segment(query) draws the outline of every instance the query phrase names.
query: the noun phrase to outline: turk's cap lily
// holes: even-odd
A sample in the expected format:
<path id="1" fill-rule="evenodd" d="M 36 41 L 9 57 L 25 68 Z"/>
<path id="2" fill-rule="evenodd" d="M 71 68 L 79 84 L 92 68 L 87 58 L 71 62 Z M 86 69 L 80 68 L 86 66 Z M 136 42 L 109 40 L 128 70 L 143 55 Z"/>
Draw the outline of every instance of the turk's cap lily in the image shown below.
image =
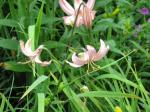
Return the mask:
<path id="1" fill-rule="evenodd" d="M 79 53 L 78 57 L 76 53 L 73 53 L 72 58 L 72 62 L 74 63 L 72 63 L 68 61 L 65 62 L 68 63 L 70 66 L 75 67 L 79 67 L 83 66 L 83 65 L 88 63 L 89 57 L 88 53 L 86 52 L 82 52 L 84 53 Z"/>
<path id="2" fill-rule="evenodd" d="M 34 61 L 42 66 L 47 66 L 51 64 L 51 60 L 49 61 L 41 61 L 39 55 L 35 57 Z"/>
<path id="3" fill-rule="evenodd" d="M 75 13 L 78 9 L 83 2 L 84 4 L 83 0 L 74 0 L 74 8 L 66 1 L 68 0 L 59 0 L 60 7 L 61 7 L 64 12 L 68 15 L 74 15 Z M 94 6 L 95 2 L 95 0 L 88 0 L 86 4 L 87 7 L 92 10 Z M 82 8 L 81 7 L 81 9 L 82 9 Z"/>
<path id="4" fill-rule="evenodd" d="M 74 0 L 74 8 L 65 0 L 59 0 L 60 7 L 62 8 L 62 9 L 68 16 L 63 17 L 64 21 L 65 24 L 67 25 L 71 25 L 75 23 L 75 27 L 76 25 L 77 27 L 83 24 L 84 24 L 84 25 L 89 27 L 89 25 L 91 25 L 93 18 L 94 20 L 95 14 L 96 12 L 91 10 L 93 9 L 95 2 L 95 0 L 88 0 L 86 4 L 82 1 L 84 0 Z M 78 10 L 78 8 L 79 9 L 79 13 Z M 87 21 L 88 19 L 88 23 Z M 80 10 L 79 8 L 80 7 Z M 87 8 L 84 8 L 85 7 Z"/>
<path id="5" fill-rule="evenodd" d="M 34 58 L 41 53 L 42 50 L 44 46 L 42 45 L 41 45 L 34 51 L 33 52 L 31 46 L 32 42 L 31 44 L 31 39 L 28 39 L 26 43 L 23 42 L 25 41 L 20 40 L 20 47 L 23 54 L 28 57 L 32 59 L 33 58 Z"/>
<path id="6" fill-rule="evenodd" d="M 32 52 L 32 48 L 31 45 L 32 47 L 31 39 L 28 39 L 26 43 L 23 42 L 25 41 L 20 40 L 20 45 L 21 51 L 25 56 L 29 57 L 31 61 L 35 62 L 43 66 L 46 66 L 50 64 L 52 62 L 50 61 L 41 61 L 40 59 L 40 55 L 43 49 L 44 49 L 44 45 L 40 45 L 38 48 L 33 51 Z"/>
<path id="7" fill-rule="evenodd" d="M 77 53 L 73 53 L 72 58 L 72 62 L 66 61 L 66 64 L 67 62 L 70 66 L 78 68 L 76 67 L 80 67 L 86 64 L 87 64 L 92 61 L 94 62 L 95 61 L 101 60 L 107 53 L 109 49 L 109 46 L 108 45 L 106 46 L 103 40 L 100 39 L 100 44 L 101 44 L 99 49 L 97 53 L 96 50 L 93 46 L 89 45 L 86 45 L 86 48 L 84 52 L 78 54 L 80 55 L 75 54 Z"/>

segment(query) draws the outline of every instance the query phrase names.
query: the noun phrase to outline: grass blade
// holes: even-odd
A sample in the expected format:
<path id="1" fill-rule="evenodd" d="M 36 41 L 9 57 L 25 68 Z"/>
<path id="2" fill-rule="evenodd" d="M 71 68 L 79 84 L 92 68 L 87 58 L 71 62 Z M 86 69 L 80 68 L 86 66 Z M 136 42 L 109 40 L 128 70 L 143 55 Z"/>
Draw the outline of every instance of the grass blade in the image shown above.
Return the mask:
<path id="1" fill-rule="evenodd" d="M 29 91 L 30 93 L 34 88 L 35 90 L 35 87 L 39 85 L 39 84 L 44 81 L 49 77 L 42 75 L 35 81 L 34 81 L 32 85 L 28 88 L 20 99 L 20 100 L 24 98 L 28 93 L 29 95 Z"/>
<path id="2" fill-rule="evenodd" d="M 38 97 L 38 112 L 44 112 L 44 105 L 45 97 L 44 93 L 37 93 Z"/>

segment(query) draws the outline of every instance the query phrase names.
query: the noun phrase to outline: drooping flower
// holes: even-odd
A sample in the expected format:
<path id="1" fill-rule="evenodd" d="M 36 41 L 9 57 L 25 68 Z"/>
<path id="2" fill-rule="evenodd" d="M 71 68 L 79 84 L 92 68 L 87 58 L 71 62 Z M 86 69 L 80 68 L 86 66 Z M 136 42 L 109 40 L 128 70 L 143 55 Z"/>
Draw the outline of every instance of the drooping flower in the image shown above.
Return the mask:
<path id="1" fill-rule="evenodd" d="M 47 66 L 51 64 L 51 60 L 49 61 L 41 61 L 40 59 L 40 55 L 37 55 L 34 60 L 34 61 L 42 66 Z"/>
<path id="2" fill-rule="evenodd" d="M 75 19 L 76 19 L 76 23 L 75 24 L 77 27 L 83 24 L 87 26 L 88 28 L 91 24 L 93 19 L 94 19 L 95 15 L 96 12 L 92 10 L 94 6 L 95 2 L 95 0 L 88 0 L 86 4 L 84 3 L 83 2 L 83 0 L 74 0 L 74 8 L 65 0 L 59 0 L 60 7 L 62 8 L 62 9 L 68 16 L 63 17 L 64 21 L 66 25 L 73 25 L 75 21 Z M 81 6 L 81 7 L 80 6 L 82 3 L 85 4 Z M 79 11 L 78 13 L 78 9 L 79 9 Z M 78 8 L 80 7 L 80 8 L 81 9 Z M 76 18 L 77 17 L 77 20 Z"/>
<path id="3" fill-rule="evenodd" d="M 84 6 L 86 7 L 83 7 L 83 24 L 88 28 L 90 28 L 92 24 L 92 21 L 93 17 L 91 15 L 91 11 L 88 7 Z"/>
<path id="4" fill-rule="evenodd" d="M 140 8 L 140 13 L 144 15 L 148 15 L 149 13 L 149 9 L 145 7 L 141 9 Z"/>
<path id="5" fill-rule="evenodd" d="M 20 47 L 22 52 L 25 56 L 29 57 L 31 61 L 35 62 L 42 65 L 42 66 L 46 66 L 50 64 L 52 62 L 50 61 L 41 61 L 40 59 L 40 55 L 44 47 L 45 46 L 41 45 L 34 51 L 32 51 L 31 44 L 31 39 L 28 39 L 26 43 L 23 42 L 25 41 L 20 40 Z"/>
<path id="6" fill-rule="evenodd" d="M 73 53 L 72 58 L 72 63 L 67 61 L 66 61 L 70 66 L 75 67 L 80 67 L 91 62 L 97 61 L 102 59 L 107 53 L 109 49 L 109 46 L 106 46 L 103 40 L 100 39 L 100 44 L 101 44 L 99 49 L 97 53 L 96 50 L 94 47 L 90 45 L 86 45 L 86 48 L 84 52 L 78 54 L 78 57 L 75 52 Z"/>
<path id="7" fill-rule="evenodd" d="M 27 40 L 27 41 L 25 44 L 24 41 L 20 40 L 20 47 L 23 54 L 31 59 L 35 58 L 38 54 L 40 54 L 43 48 L 43 45 L 41 45 L 34 51 L 32 51 L 31 44 L 31 39 Z"/>

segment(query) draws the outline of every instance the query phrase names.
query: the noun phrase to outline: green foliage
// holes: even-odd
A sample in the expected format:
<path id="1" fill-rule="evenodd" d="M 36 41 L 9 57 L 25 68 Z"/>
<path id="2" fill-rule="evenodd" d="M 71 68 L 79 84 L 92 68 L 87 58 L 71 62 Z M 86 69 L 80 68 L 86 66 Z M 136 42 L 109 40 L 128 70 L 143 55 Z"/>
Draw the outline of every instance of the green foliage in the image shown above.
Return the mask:
<path id="1" fill-rule="evenodd" d="M 18 45 L 19 47 L 18 41 L 11 39 L 1 39 L 0 42 L 0 47 L 4 48 L 5 49 L 14 50 L 18 50 Z"/>
<path id="2" fill-rule="evenodd" d="M 95 18 L 94 18 L 91 29 L 84 28 L 86 26 L 74 27 L 65 25 L 62 17 L 66 15 L 59 6 L 59 0 L 0 0 L 0 65 L 1 69 L 0 86 L 0 112 L 15 112 L 19 111 L 32 112 L 113 112 L 117 107 L 121 108 L 122 112 L 150 112 L 150 81 L 149 83 L 150 75 L 149 71 L 150 69 L 150 37 L 149 39 L 150 31 L 150 22 L 147 21 L 150 16 L 150 14 L 144 16 L 138 11 L 142 8 L 145 7 L 150 10 L 150 0 L 96 0 L 94 8 L 96 12 Z M 73 68 L 66 63 L 66 60 L 70 61 L 73 53 L 83 51 L 86 45 L 93 45 L 98 51 L 100 44 L 99 39 L 103 39 L 110 49 L 106 57 L 96 62 L 85 65 L 79 68 Z M 19 41 L 23 39 L 25 43 L 30 37 L 32 40 L 32 50 L 37 49 L 39 45 L 45 45 L 40 57 L 41 60 L 53 60 L 50 65 L 45 67 L 35 63 L 29 58 L 23 55 L 21 51 Z M 73 5 L 73 1 L 66 0 Z M 87 89 L 84 92 L 83 89 Z"/>
<path id="3" fill-rule="evenodd" d="M 34 88 L 35 90 L 35 87 L 39 85 L 39 84 L 44 81 L 49 77 L 42 75 L 36 80 L 35 81 L 26 91 L 22 96 L 20 99 L 23 99 L 28 93 L 29 95 L 29 91 L 30 93 Z"/>
<path id="4" fill-rule="evenodd" d="M 5 62 L 3 66 L 6 70 L 10 70 L 16 72 L 31 72 L 31 70 L 28 65 L 22 64 L 18 62 L 12 61 L 9 61 Z"/>

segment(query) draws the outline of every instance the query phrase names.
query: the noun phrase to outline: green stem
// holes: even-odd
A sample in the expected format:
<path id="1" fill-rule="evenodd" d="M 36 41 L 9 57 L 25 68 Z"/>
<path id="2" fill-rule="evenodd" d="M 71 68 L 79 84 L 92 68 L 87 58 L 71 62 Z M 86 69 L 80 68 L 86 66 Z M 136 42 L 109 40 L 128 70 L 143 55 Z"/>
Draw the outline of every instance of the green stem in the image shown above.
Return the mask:
<path id="1" fill-rule="evenodd" d="M 94 44 L 95 43 L 94 40 L 92 33 L 92 29 L 90 28 L 88 28 L 88 33 L 89 39 L 88 39 L 90 43 L 90 44 Z"/>
<path id="2" fill-rule="evenodd" d="M 108 29 L 107 40 L 111 40 L 112 31 L 112 27 L 109 27 Z"/>

